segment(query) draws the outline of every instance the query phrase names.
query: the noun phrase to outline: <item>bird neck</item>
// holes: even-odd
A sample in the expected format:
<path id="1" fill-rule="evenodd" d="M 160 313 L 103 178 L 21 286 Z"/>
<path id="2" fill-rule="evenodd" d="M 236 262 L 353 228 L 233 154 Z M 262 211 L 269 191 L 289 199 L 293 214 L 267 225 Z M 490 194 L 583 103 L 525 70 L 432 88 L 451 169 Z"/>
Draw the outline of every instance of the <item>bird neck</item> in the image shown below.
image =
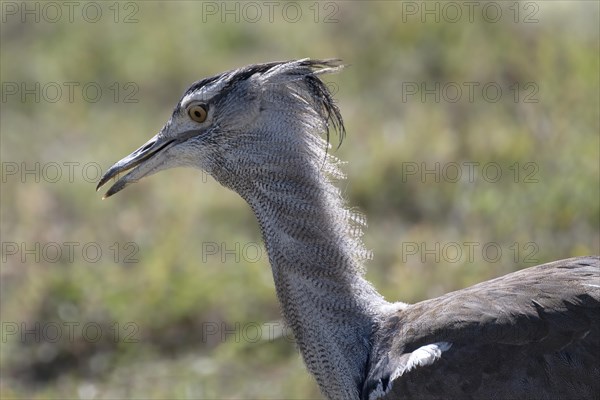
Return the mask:
<path id="1" fill-rule="evenodd" d="M 362 218 L 344 208 L 340 192 L 329 180 L 323 170 L 337 171 L 337 167 L 329 161 L 318 163 L 303 162 L 296 166 L 293 160 L 287 159 L 285 170 L 279 171 L 266 163 L 262 165 L 261 177 L 255 177 L 252 190 L 244 196 L 255 213 L 260 225 L 271 265 L 277 293 L 285 321 L 293 331 L 307 367 L 315 377 L 324 395 L 330 398 L 357 398 L 364 375 L 370 349 L 370 338 L 380 310 L 387 303 L 365 279 L 362 261 L 367 255 L 360 238 Z"/>

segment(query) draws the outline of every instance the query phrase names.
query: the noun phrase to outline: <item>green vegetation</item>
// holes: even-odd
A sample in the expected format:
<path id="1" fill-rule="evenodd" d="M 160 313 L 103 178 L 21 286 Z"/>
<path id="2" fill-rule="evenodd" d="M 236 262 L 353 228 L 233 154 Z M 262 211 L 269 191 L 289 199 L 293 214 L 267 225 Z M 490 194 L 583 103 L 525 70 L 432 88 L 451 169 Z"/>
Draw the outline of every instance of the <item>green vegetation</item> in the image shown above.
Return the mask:
<path id="1" fill-rule="evenodd" d="M 148 178 L 105 202 L 94 190 L 99 166 L 103 170 L 157 133 L 186 87 L 197 79 L 250 63 L 296 58 L 341 58 L 351 65 L 340 74 L 325 77 L 335 92 L 349 132 L 344 144 L 334 153 L 347 162 L 348 181 L 341 182 L 350 204 L 364 212 L 370 222 L 364 238 L 375 257 L 368 265 L 368 276 L 388 299 L 414 302 L 525 267 L 560 258 L 600 253 L 599 159 L 600 153 L 598 2 L 496 2 L 503 12 L 497 23 L 485 18 L 479 2 L 470 22 L 466 6 L 455 23 L 453 10 L 439 8 L 437 15 L 410 14 L 425 3 L 393 2 L 292 3 L 303 12 L 297 23 L 291 8 L 283 19 L 284 2 L 274 8 L 271 21 L 268 6 L 259 1 L 260 16 L 240 3 L 227 15 L 221 2 L 151 2 L 95 3 L 103 13 L 98 23 L 87 22 L 78 6 L 69 22 L 67 5 L 54 23 L 54 11 L 39 4 L 40 22 L 30 15 L 21 23 L 21 2 L 3 2 L 1 32 L 1 238 L 2 243 L 1 284 L 2 339 L 0 395 L 3 399 L 92 398 L 319 398 L 318 390 L 306 371 L 288 334 L 282 332 L 271 273 L 255 220 L 242 200 L 198 171 L 179 169 Z M 39 101 L 22 91 L 39 83 Z M 103 93 L 95 103 L 94 85 L 99 85 Z M 68 96 L 69 82 L 75 82 L 72 102 Z M 56 86 L 63 90 L 56 100 Z"/>

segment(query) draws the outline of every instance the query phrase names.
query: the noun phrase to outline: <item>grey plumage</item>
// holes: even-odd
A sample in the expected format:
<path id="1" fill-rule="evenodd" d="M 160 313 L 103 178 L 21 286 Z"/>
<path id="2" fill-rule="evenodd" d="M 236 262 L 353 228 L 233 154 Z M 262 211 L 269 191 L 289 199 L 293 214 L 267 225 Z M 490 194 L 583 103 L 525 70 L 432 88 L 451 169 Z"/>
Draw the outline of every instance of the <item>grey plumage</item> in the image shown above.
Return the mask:
<path id="1" fill-rule="evenodd" d="M 196 82 L 184 94 L 163 129 L 145 145 L 110 168 L 98 184 L 98 188 L 120 172 L 133 169 L 110 188 L 107 197 L 144 177 L 170 167 L 191 166 L 205 170 L 223 185 L 237 192 L 248 202 L 258 220 L 267 249 L 283 317 L 294 333 L 304 361 L 326 397 L 333 399 L 411 398 L 426 399 L 469 398 L 598 398 L 600 391 L 600 263 L 597 257 L 570 259 L 528 269 L 414 305 L 386 302 L 364 278 L 363 260 L 369 256 L 360 239 L 365 218 L 347 209 L 339 189 L 331 182 L 343 178 L 338 160 L 328 152 L 330 126 L 343 137 L 344 127 L 340 112 L 318 74 L 340 70 L 339 61 L 296 60 L 247 66 Z"/>
<path id="2" fill-rule="evenodd" d="M 600 396 L 600 308 L 600 283 L 597 257 L 578 257 L 526 269 L 410 306 L 386 319 L 374 336 L 373 361 L 365 385 L 367 393 L 397 369 L 404 366 L 408 357 L 415 349 L 432 342 L 448 342 L 453 344 L 433 365 L 406 371 L 385 399 L 403 398 L 434 399 L 448 398 L 497 399 L 596 399 Z"/>

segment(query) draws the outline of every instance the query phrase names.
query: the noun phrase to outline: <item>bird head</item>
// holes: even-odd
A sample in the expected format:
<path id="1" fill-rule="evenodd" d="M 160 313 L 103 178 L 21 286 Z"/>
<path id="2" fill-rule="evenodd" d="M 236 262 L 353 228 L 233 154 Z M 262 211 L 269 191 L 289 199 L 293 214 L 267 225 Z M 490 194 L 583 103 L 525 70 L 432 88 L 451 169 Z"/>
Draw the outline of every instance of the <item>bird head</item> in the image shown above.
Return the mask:
<path id="1" fill-rule="evenodd" d="M 304 59 L 251 65 L 198 81 L 188 88 L 175 107 L 170 118 L 158 133 L 138 149 L 110 167 L 98 183 L 97 190 L 112 178 L 127 171 L 107 192 L 104 199 L 120 191 L 130 184 L 165 169 L 182 166 L 190 166 L 206 171 L 223 185 L 233 188 L 253 180 L 255 175 L 270 169 L 276 164 L 283 165 L 292 159 L 300 160 L 311 153 L 319 152 L 320 133 L 326 132 L 329 140 L 329 124 L 332 123 L 342 139 L 344 132 L 343 123 L 339 112 L 326 85 L 318 78 L 319 74 L 336 71 L 342 67 L 338 60 L 316 60 Z"/>

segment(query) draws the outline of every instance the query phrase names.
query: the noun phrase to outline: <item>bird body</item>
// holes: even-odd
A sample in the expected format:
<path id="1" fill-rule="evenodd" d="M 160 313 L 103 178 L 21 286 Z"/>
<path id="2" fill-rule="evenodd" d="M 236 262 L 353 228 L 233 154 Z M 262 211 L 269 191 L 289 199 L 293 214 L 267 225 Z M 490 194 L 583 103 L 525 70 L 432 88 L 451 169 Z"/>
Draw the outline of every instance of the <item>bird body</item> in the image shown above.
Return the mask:
<path id="1" fill-rule="evenodd" d="M 600 397 L 600 314 L 600 283 L 597 257 L 577 257 L 525 269 L 454 292 L 409 306 L 386 317 L 374 336 L 371 363 L 363 394 L 363 398 L 378 398 L 370 394 L 386 391 L 383 382 L 395 382 L 386 399 L 592 399 Z M 419 365 L 409 361 L 418 348 L 440 342 L 448 344 L 438 357 L 431 357 L 430 362 Z"/>
<path id="2" fill-rule="evenodd" d="M 328 153 L 328 143 L 319 136 L 334 126 L 342 138 L 345 132 L 341 115 L 319 74 L 336 71 L 342 67 L 336 60 L 304 60 L 252 65 L 198 81 L 186 91 L 162 130 L 142 147 L 115 164 L 100 180 L 98 188 L 122 171 L 133 169 L 108 190 L 107 197 L 148 175 L 171 167 L 190 166 L 207 171 L 221 184 L 237 192 L 249 204 L 258 221 L 266 247 L 284 320 L 291 327 L 307 368 L 315 378 L 323 394 L 330 399 L 386 398 L 427 399 L 470 398 L 597 398 L 600 394 L 600 261 L 598 257 L 576 258 L 534 267 L 414 305 L 386 302 L 364 277 L 364 260 L 370 256 L 361 241 L 364 218 L 346 207 L 340 191 L 332 182 L 344 178 L 337 159 Z"/>

